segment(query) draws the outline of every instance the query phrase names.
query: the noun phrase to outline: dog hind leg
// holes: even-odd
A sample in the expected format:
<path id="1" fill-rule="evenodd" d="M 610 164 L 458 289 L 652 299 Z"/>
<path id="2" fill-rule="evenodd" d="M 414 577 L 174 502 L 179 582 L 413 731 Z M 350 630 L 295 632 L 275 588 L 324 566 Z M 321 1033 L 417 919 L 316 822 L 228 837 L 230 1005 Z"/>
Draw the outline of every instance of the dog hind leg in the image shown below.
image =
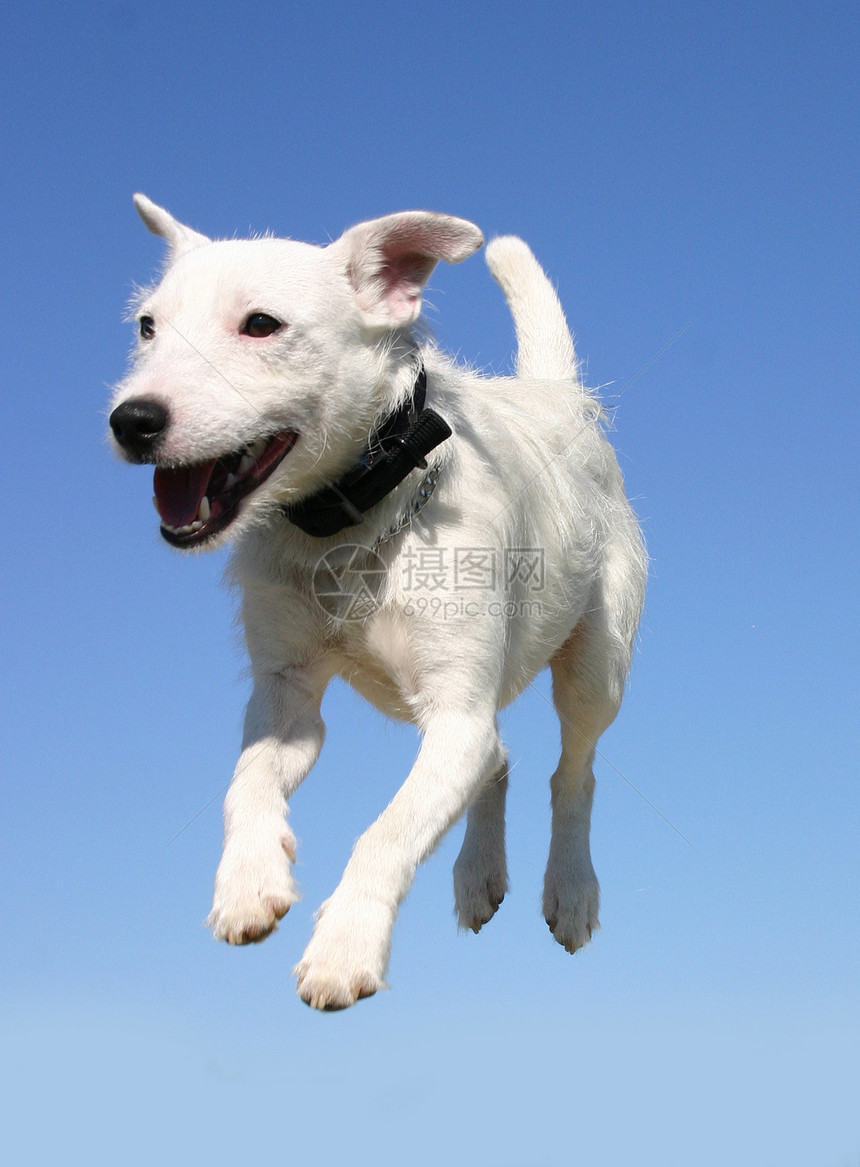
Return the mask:
<path id="1" fill-rule="evenodd" d="M 599 887 L 591 859 L 589 837 L 594 786 L 593 765 L 596 742 L 618 712 L 626 666 L 600 622 L 599 615 L 591 614 L 581 621 L 552 660 L 553 698 L 561 723 L 562 754 L 551 780 L 552 833 L 544 886 L 543 913 L 556 940 L 571 953 L 585 945 L 599 926 Z"/>
<path id="2" fill-rule="evenodd" d="M 505 807 L 508 782 L 508 767 L 506 759 L 480 793 L 469 809 L 465 837 L 454 867 L 455 909 L 460 927 L 477 933 L 492 917 L 498 909 L 508 888 L 505 842 Z"/>

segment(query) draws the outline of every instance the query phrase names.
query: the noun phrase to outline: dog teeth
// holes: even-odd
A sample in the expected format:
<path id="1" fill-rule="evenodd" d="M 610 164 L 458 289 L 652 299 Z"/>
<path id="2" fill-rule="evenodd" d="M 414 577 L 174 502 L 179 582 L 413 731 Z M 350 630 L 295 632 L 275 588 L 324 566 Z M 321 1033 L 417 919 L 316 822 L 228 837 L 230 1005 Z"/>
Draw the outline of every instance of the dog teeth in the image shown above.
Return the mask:
<path id="1" fill-rule="evenodd" d="M 201 525 L 209 520 L 211 512 L 210 505 L 208 497 L 204 495 L 199 507 L 198 513 Z"/>
<path id="2" fill-rule="evenodd" d="M 247 445 L 235 472 L 228 475 L 225 485 L 228 489 L 250 473 L 258 460 L 265 451 L 269 443 L 266 438 L 260 438 Z"/>
<path id="3" fill-rule="evenodd" d="M 203 521 L 196 520 L 190 524 L 177 527 L 167 524 L 163 524 L 165 530 L 175 535 L 184 535 L 193 533 L 200 530 L 203 526 Z"/>

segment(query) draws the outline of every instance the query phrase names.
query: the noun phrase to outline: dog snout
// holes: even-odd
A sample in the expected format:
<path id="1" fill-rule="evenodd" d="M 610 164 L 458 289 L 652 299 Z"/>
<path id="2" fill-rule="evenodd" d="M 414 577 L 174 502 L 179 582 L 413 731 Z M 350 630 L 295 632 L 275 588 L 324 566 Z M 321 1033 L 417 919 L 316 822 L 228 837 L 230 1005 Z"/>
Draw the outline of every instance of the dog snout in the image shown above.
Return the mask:
<path id="1" fill-rule="evenodd" d="M 145 459 L 151 456 L 168 423 L 169 417 L 167 409 L 157 401 L 146 398 L 132 398 L 119 405 L 110 415 L 109 424 L 116 440 L 126 454 L 137 459 Z"/>

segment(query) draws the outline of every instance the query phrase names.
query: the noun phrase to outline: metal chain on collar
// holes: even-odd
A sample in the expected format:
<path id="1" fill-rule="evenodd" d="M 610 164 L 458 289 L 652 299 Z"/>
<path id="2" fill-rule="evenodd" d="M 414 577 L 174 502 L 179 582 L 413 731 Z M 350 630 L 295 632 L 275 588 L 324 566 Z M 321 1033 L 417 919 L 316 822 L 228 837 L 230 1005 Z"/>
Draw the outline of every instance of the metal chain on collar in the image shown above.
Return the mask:
<path id="1" fill-rule="evenodd" d="M 375 540 L 372 550 L 376 549 L 411 524 L 414 518 L 424 507 L 430 499 L 434 492 L 441 472 L 441 466 L 436 466 L 429 469 L 420 482 L 417 492 L 409 506 L 399 519 L 394 523 Z"/>

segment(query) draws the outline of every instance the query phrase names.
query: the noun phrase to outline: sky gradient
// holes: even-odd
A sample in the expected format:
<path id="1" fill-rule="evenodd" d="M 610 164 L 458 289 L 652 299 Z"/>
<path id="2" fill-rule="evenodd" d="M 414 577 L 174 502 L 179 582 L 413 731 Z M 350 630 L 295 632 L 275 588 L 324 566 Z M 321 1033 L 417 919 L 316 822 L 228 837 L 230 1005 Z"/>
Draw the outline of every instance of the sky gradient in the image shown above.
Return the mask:
<path id="1" fill-rule="evenodd" d="M 857 708 L 858 19 L 850 4 L 367 4 L 84 3 L 13 6 L 2 17 L 3 276 L 0 299 L 4 465 L 0 1020 L 6 1033 L 0 1108 L 15 1163 L 176 1164 L 260 1159 L 318 1164 L 502 1167 L 726 1167 L 853 1167 L 860 1159 Z M 315 1015 L 296 998 L 290 972 L 311 933 L 313 911 L 336 885 L 354 840 L 392 796 L 413 759 L 417 740 L 335 683 L 323 706 L 329 734 L 319 763 L 292 803 L 303 898 L 266 944 L 238 952 L 216 944 L 203 927 L 220 847 L 222 794 L 234 766 L 248 685 L 222 555 L 181 558 L 158 538 L 148 471 L 121 465 L 105 442 L 107 400 L 133 339 L 123 313 L 135 286 L 155 278 L 163 254 L 131 207 L 137 189 L 213 237 L 269 231 L 322 244 L 358 220 L 409 207 L 439 210 L 526 238 L 558 287 L 590 385 L 599 387 L 613 418 L 612 438 L 652 556 L 648 597 L 626 703 L 600 745 L 592 847 L 602 890 L 602 932 L 572 959 L 551 940 L 539 910 L 558 734 L 545 674 L 501 719 L 513 766 L 508 824 L 512 892 L 480 937 L 456 933 L 450 878 L 460 827 L 421 870 L 396 927 L 388 991 L 337 1017 Z M 434 272 L 424 308 L 439 344 L 480 368 L 510 370 L 514 330 L 481 257 Z"/>

